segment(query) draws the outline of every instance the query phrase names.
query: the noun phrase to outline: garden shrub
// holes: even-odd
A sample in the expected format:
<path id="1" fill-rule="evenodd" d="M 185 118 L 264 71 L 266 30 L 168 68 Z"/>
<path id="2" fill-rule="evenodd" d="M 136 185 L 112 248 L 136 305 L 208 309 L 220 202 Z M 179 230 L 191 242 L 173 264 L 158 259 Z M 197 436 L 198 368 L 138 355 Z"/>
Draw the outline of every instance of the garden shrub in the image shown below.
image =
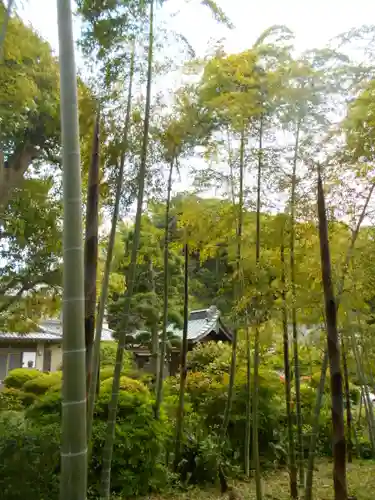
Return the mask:
<path id="1" fill-rule="evenodd" d="M 109 365 L 102 368 L 101 367 L 100 374 L 100 382 L 102 382 L 110 378 L 113 378 L 114 370 L 114 366 L 111 366 Z"/>
<path id="2" fill-rule="evenodd" d="M 25 391 L 33 393 L 39 395 L 45 394 L 51 388 L 56 386 L 60 383 L 61 385 L 62 377 L 62 372 L 58 371 L 57 372 L 45 373 L 40 374 L 37 378 L 30 380 L 24 384 L 23 388 Z"/>
<path id="3" fill-rule="evenodd" d="M 40 426 L 31 424 L 18 415 L 12 416 L 8 414 L 6 418 L 0 419 L 0 485 L 1 497 L 7 500 L 53 500 L 58 498 L 58 485 L 59 479 L 58 475 L 60 458 L 60 425 Z"/>
<path id="4" fill-rule="evenodd" d="M 180 459 L 177 468 L 181 481 L 185 484 L 204 485 L 208 483 L 214 484 L 217 479 L 219 464 L 223 464 L 224 460 L 222 443 L 218 436 L 207 429 L 204 424 L 204 419 L 194 412 L 184 418 L 184 432 L 182 438 Z M 174 433 L 172 445 L 174 449 Z"/>
<path id="5" fill-rule="evenodd" d="M 10 371 L 6 378 L 4 379 L 4 383 L 5 387 L 10 388 L 14 388 L 19 389 L 23 387 L 25 383 L 38 377 L 42 374 L 39 370 L 30 368 L 17 368 Z"/>
<path id="6" fill-rule="evenodd" d="M 218 370 L 229 371 L 229 365 L 231 354 L 231 347 L 228 343 L 210 341 L 202 344 L 198 344 L 193 350 L 188 353 L 187 364 L 189 370 L 198 372 L 203 370 L 212 371 Z"/>
<path id="7" fill-rule="evenodd" d="M 100 363 L 101 367 L 110 366 L 114 367 L 116 360 L 117 346 L 117 342 L 106 341 L 102 341 L 100 351 Z M 124 351 L 123 364 L 123 369 L 131 369 L 133 365 L 133 360 L 132 353 L 128 351 Z"/>
<path id="8" fill-rule="evenodd" d="M 4 388 L 0 393 L 0 411 L 21 411 L 25 408 L 31 405 L 35 400 L 36 396 L 31 393 L 27 393 L 15 388 Z"/>
<path id="9" fill-rule="evenodd" d="M 159 421 L 155 420 L 153 410 L 153 401 L 147 388 L 137 381 L 122 376 L 117 415 L 116 436 L 112 467 L 112 487 L 114 492 L 125 497 L 136 495 L 146 494 L 150 491 L 159 489 L 165 486 L 168 478 L 168 472 L 164 464 L 167 438 L 173 434 L 163 411 Z M 95 408 L 95 420 L 93 432 L 93 447 L 92 462 L 89 468 L 89 498 L 97 498 L 100 480 L 102 453 L 106 433 L 108 413 L 108 405 L 111 396 L 112 380 L 102 384 L 100 393 Z M 25 413 L 27 421 L 33 426 L 48 426 L 59 425 L 61 417 L 61 393 L 49 391 L 31 406 Z"/>
<path id="10" fill-rule="evenodd" d="M 119 395 L 115 444 L 112 466 L 112 489 L 114 493 L 125 498 L 137 495 L 145 495 L 151 491 L 158 490 L 166 485 L 168 474 L 164 463 L 165 459 L 165 444 L 168 433 L 171 433 L 163 412 L 159 421 L 155 420 L 153 410 L 153 402 L 146 388 L 142 391 L 130 391 L 129 385 L 126 391 L 121 391 Z M 90 467 L 90 482 L 94 494 L 99 487 L 102 453 L 106 433 L 108 412 L 108 402 L 110 398 L 110 390 L 101 390 L 96 407 L 96 422 L 94 428 L 94 442 L 92 463 Z"/>
<path id="11" fill-rule="evenodd" d="M 40 396 L 33 405 L 32 405 L 27 409 L 25 414 L 27 419 L 34 421 L 37 424 L 41 424 L 45 425 L 51 423 L 60 422 L 61 414 L 61 391 L 49 391 L 44 395 Z"/>
<path id="12" fill-rule="evenodd" d="M 144 384 L 137 380 L 132 379 L 126 376 L 121 376 L 120 381 L 120 390 L 129 392 L 134 393 L 134 392 L 145 393 L 149 393 L 148 389 Z M 106 379 L 101 383 L 100 387 L 100 391 L 106 392 L 110 392 L 112 388 L 113 380 L 113 376 Z"/>

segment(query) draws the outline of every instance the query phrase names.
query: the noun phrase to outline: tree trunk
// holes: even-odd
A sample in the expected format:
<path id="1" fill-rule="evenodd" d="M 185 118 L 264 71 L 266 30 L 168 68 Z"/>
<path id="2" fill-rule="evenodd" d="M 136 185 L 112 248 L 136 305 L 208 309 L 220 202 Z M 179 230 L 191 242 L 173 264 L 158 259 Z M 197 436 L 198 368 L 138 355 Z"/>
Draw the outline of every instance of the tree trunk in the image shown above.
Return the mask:
<path id="1" fill-rule="evenodd" d="M 335 500 L 347 500 L 346 463 L 346 448 L 344 427 L 342 379 L 337 327 L 337 311 L 332 283 L 330 254 L 326 213 L 323 187 L 320 170 L 320 166 L 318 166 L 318 205 L 319 227 L 320 250 L 321 256 L 322 278 L 324 292 L 327 327 L 327 340 L 331 379 L 332 418 L 333 434 L 333 452 L 334 468 L 333 472 L 334 486 L 334 496 Z"/>
<path id="2" fill-rule="evenodd" d="M 256 323 L 255 330 L 254 353 L 254 372 L 253 379 L 254 377 L 253 406 L 253 456 L 255 472 L 256 496 L 257 500 L 262 500 L 261 472 L 260 467 L 259 446 L 258 433 L 258 426 L 259 417 L 258 413 L 259 403 L 259 372 L 260 350 L 259 329 L 259 325 Z"/>
<path id="3" fill-rule="evenodd" d="M 354 333 L 350 332 L 353 353 L 355 357 L 357 372 L 361 385 L 363 389 L 364 396 L 364 403 L 368 428 L 369 436 L 372 448 L 373 456 L 375 458 L 375 423 L 374 416 L 373 407 L 369 393 L 366 379 L 363 371 L 359 354 L 358 349 L 356 338 Z M 358 326 L 360 327 L 359 319 L 358 321 Z"/>
<path id="4" fill-rule="evenodd" d="M 184 315 L 183 334 L 181 350 L 180 365 L 180 377 L 179 400 L 176 423 L 175 457 L 174 458 L 174 470 L 177 470 L 180 460 L 181 445 L 182 437 L 184 413 L 184 400 L 187 372 L 187 362 L 188 342 L 187 333 L 188 335 L 189 305 L 189 286 L 188 277 L 189 279 L 188 268 L 189 259 L 188 250 L 188 244 L 186 243 L 184 247 L 185 262 L 184 265 Z"/>
<path id="5" fill-rule="evenodd" d="M 312 432 L 310 441 L 308 461 L 307 472 L 306 477 L 305 500 L 312 500 L 313 475 L 314 469 L 314 464 L 316 453 L 316 447 L 319 434 L 319 421 L 320 413 L 324 392 L 328 362 L 328 350 L 325 348 L 318 390 L 317 391 L 316 401 L 315 406 L 313 419 Z"/>
<path id="6" fill-rule="evenodd" d="M 128 141 L 128 136 L 130 125 L 132 93 L 134 70 L 134 43 L 133 41 L 129 78 L 129 83 L 126 114 L 124 128 L 123 142 L 118 175 L 116 185 L 116 191 L 112 217 L 110 234 L 108 244 L 104 272 L 98 309 L 94 345 L 91 360 L 91 370 L 92 376 L 89 391 L 88 411 L 87 420 L 87 435 L 88 445 L 90 448 L 92 431 L 94 408 L 98 385 L 100 358 L 100 348 L 102 329 L 104 318 L 105 308 L 107 300 L 109 280 L 114 247 L 121 195 L 123 182 L 126 152 Z"/>
<path id="7" fill-rule="evenodd" d="M 288 320 L 286 300 L 286 287 L 285 264 L 284 233 L 282 234 L 281 251 L 281 277 L 282 291 L 283 309 L 282 307 L 283 337 L 284 363 L 285 383 L 285 397 L 287 418 L 288 432 L 289 458 L 290 491 L 291 496 L 294 500 L 298 498 L 297 473 L 297 469 L 295 456 L 295 452 L 293 430 L 293 423 L 291 407 L 291 381 L 290 372 L 289 349 Z"/>
<path id="8" fill-rule="evenodd" d="M 155 377 L 155 386 L 156 392 L 158 387 L 159 379 L 159 335 L 158 322 L 157 322 L 151 326 L 151 368 L 152 372 Z M 149 263 L 149 268 L 151 288 L 151 292 L 155 293 L 155 274 L 151 257 Z"/>
<path id="9" fill-rule="evenodd" d="M 290 256 L 291 278 L 291 283 L 292 303 L 291 307 L 292 317 L 293 344 L 296 397 L 297 432 L 298 440 L 298 457 L 299 479 L 300 486 L 304 488 L 304 461 L 303 438 L 302 412 L 301 405 L 299 349 L 298 342 L 297 316 L 296 311 L 296 288 L 295 265 L 295 212 L 296 184 L 297 180 L 296 175 L 299 143 L 300 123 L 298 120 L 297 126 L 292 176 L 291 201 L 291 218 L 290 241 Z"/>
<path id="10" fill-rule="evenodd" d="M 245 473 L 247 477 L 250 477 L 250 453 L 251 431 L 251 372 L 251 350 L 250 331 L 250 327 L 246 324 L 246 346 L 247 368 L 247 389 L 246 412 L 246 422 L 245 445 Z"/>
<path id="11" fill-rule="evenodd" d="M 341 343 L 342 357 L 344 376 L 345 389 L 346 409 L 347 431 L 347 454 L 348 462 L 352 464 L 352 420 L 351 407 L 350 394 L 349 379 L 347 361 L 345 344 L 344 339 L 344 334 L 342 331 L 341 336 Z"/>
<path id="12" fill-rule="evenodd" d="M 259 357 L 260 351 L 259 328 L 258 318 L 257 320 L 256 318 L 254 348 L 254 374 L 253 411 L 253 455 L 255 471 L 256 496 L 257 500 L 262 500 L 262 492 L 261 477 L 259 452 L 258 421 L 259 387 Z M 258 158 L 257 187 L 256 221 L 256 265 L 259 266 L 260 258 L 260 222 L 261 200 L 261 182 L 263 159 L 263 114 L 261 114 L 260 119 L 259 139 Z"/>
<path id="13" fill-rule="evenodd" d="M 84 274 L 85 280 L 84 284 L 85 294 L 85 334 L 86 356 L 86 392 L 89 392 L 91 381 L 91 362 L 94 339 L 95 327 L 96 301 L 97 287 L 96 288 L 97 278 L 98 244 L 99 208 L 99 187 L 100 155 L 99 151 L 100 143 L 100 114 L 98 109 L 94 132 L 92 155 L 88 178 L 88 186 L 86 216 L 84 264 Z"/>
<path id="14" fill-rule="evenodd" d="M 163 325 L 159 363 L 159 377 L 157 385 L 155 409 L 155 418 L 158 419 L 160 415 L 160 408 L 162 400 L 163 383 L 166 352 L 167 337 L 168 315 L 169 283 L 169 230 L 170 206 L 174 163 L 176 159 L 171 157 L 168 181 L 167 192 L 165 216 L 164 235 L 164 250 L 163 254 L 164 262 L 164 291 L 163 314 Z"/>
<path id="15" fill-rule="evenodd" d="M 85 500 L 87 487 L 86 399 L 85 372 L 84 299 L 84 278 L 82 228 L 82 202 L 77 87 L 72 28 L 72 16 L 70 0 L 57 0 L 58 19 L 61 107 L 61 117 L 63 156 L 64 233 L 63 237 L 64 257 L 63 288 L 63 366 L 61 462 L 60 496 L 61 500 Z"/>
<path id="16" fill-rule="evenodd" d="M 245 132 L 243 127 L 241 132 L 240 155 L 240 181 L 239 194 L 238 215 L 237 238 L 237 253 L 236 264 L 237 276 L 234 291 L 235 300 L 238 300 L 241 294 L 242 283 L 241 270 L 241 243 L 243 219 L 243 182 L 244 160 L 245 137 L 244 136 Z M 233 332 L 232 351 L 229 383 L 228 388 L 228 395 L 224 415 L 222 430 L 223 440 L 226 434 L 229 422 L 232 404 L 236 371 L 237 345 L 237 332 L 238 328 L 236 324 Z M 247 427 L 249 424 L 247 421 Z"/>
<path id="17" fill-rule="evenodd" d="M 354 231 L 353 232 L 350 244 L 346 254 L 345 260 L 343 264 L 341 276 L 337 288 L 336 310 L 338 312 L 344 287 L 346 277 L 353 254 L 356 241 L 370 201 L 374 190 L 375 184 L 373 184 L 370 189 L 361 213 Z M 314 417 L 313 427 L 309 450 L 309 461 L 312 460 L 311 465 L 308 466 L 308 476 L 306 482 L 306 487 L 307 495 L 311 496 L 305 499 L 307 500 L 311 499 L 312 491 L 308 492 L 308 489 L 312 489 L 313 464 L 315 456 L 318 431 L 319 429 L 320 403 L 318 407 L 319 392 L 318 394 L 316 410 Z M 328 352 L 326 352 L 324 356 L 328 356 Z M 327 362 L 328 364 L 328 357 Z"/>
<path id="18" fill-rule="evenodd" d="M 116 361 L 109 412 L 106 440 L 103 451 L 103 461 L 101 479 L 101 496 L 102 500 L 110 500 L 110 492 L 111 466 L 115 433 L 116 420 L 118 397 L 123 357 L 126 341 L 127 326 L 129 318 L 131 299 L 133 294 L 137 262 L 138 249 L 140 238 L 146 169 L 149 129 L 151 101 L 152 67 L 153 57 L 153 32 L 154 0 L 150 1 L 150 15 L 149 38 L 147 83 L 145 115 L 142 146 L 139 173 L 138 174 L 138 193 L 135 225 L 130 264 L 127 279 L 127 289 L 125 298 L 124 313 L 124 320 L 123 329 L 119 336 L 118 347 L 116 357 Z"/>

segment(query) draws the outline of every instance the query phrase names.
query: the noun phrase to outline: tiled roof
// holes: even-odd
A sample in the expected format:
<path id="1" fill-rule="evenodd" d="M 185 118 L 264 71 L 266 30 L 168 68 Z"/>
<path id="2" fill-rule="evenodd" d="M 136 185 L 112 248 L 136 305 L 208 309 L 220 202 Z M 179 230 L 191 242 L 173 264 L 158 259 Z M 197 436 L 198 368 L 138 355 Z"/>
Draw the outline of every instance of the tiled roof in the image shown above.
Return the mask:
<path id="1" fill-rule="evenodd" d="M 219 322 L 220 312 L 216 307 L 212 306 L 208 309 L 198 310 L 191 312 L 188 323 L 188 335 L 187 333 L 188 340 L 195 341 L 199 341 L 203 337 L 208 334 L 212 331 L 218 332 L 219 328 Z M 170 326 L 167 330 L 174 335 L 182 338 L 183 333 L 182 329 Z"/>
<path id="2" fill-rule="evenodd" d="M 49 332 L 42 331 L 40 332 L 21 333 L 11 332 L 0 332 L 0 341 L 7 340 L 14 341 L 37 342 L 61 342 L 61 337 Z"/>
<path id="3" fill-rule="evenodd" d="M 5 340 L 32 342 L 55 342 L 57 343 L 62 342 L 62 328 L 61 321 L 57 319 L 49 319 L 41 321 L 38 332 L 23 333 L 7 332 L 0 332 L 0 341 Z M 102 332 L 102 341 L 113 341 L 113 331 L 106 327 L 103 327 Z"/>

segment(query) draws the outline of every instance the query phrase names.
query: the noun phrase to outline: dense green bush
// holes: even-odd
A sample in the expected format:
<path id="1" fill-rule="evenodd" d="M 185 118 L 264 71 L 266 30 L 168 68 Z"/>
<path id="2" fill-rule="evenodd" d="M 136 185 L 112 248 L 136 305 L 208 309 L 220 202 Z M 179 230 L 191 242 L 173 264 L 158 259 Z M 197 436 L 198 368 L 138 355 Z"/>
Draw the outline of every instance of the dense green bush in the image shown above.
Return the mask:
<path id="1" fill-rule="evenodd" d="M 147 387 L 141 382 L 137 380 L 132 379 L 126 376 L 121 376 L 120 381 L 120 390 L 132 393 L 136 392 L 143 393 L 149 393 Z M 108 393 L 111 391 L 113 382 L 113 376 L 106 379 L 101 383 L 100 388 L 100 392 Z"/>
<path id="2" fill-rule="evenodd" d="M 101 341 L 100 358 L 100 363 L 102 367 L 109 366 L 114 366 L 116 361 L 117 342 L 105 341 Z M 125 351 L 123 361 L 123 370 L 130 369 L 133 367 L 133 360 L 132 353 L 128 351 Z"/>
<path id="3" fill-rule="evenodd" d="M 61 391 L 49 391 L 44 395 L 40 396 L 33 405 L 32 405 L 27 409 L 25 414 L 27 419 L 35 422 L 35 424 L 41 424 L 45 425 L 47 424 L 60 422 L 61 412 Z"/>
<path id="4" fill-rule="evenodd" d="M 153 401 L 147 388 L 140 382 L 122 376 L 117 417 L 116 437 L 112 468 L 112 486 L 114 492 L 125 497 L 147 493 L 165 486 L 169 474 L 164 464 L 167 439 L 174 434 L 163 411 L 159 422 L 154 419 L 153 408 Z M 93 447 L 92 462 L 89 468 L 90 496 L 97 498 L 100 478 L 102 450 L 105 438 L 108 414 L 108 405 L 113 381 L 109 379 L 101 384 L 101 389 L 95 410 L 95 422 L 93 432 Z M 57 392 L 49 392 L 39 398 L 26 412 L 26 420 L 30 425 L 48 427 L 59 424 L 61 416 L 61 394 Z"/>
<path id="5" fill-rule="evenodd" d="M 31 393 L 27 393 L 15 388 L 4 388 L 0 393 L 0 411 L 10 411 L 8 410 L 16 411 L 20 411 L 29 406 L 35 401 L 36 396 Z"/>
<path id="6" fill-rule="evenodd" d="M 100 382 L 102 382 L 110 378 L 113 378 L 114 370 L 114 366 L 110 365 L 106 366 L 104 366 L 104 367 L 100 369 Z"/>
<path id="7" fill-rule="evenodd" d="M 205 371 L 188 373 L 186 384 L 186 401 L 191 404 L 193 411 L 203 417 L 207 428 L 214 432 L 221 428 L 227 396 L 227 390 L 230 376 L 226 373 L 214 375 Z M 275 431 L 285 419 L 284 386 L 276 373 L 261 369 L 260 374 L 259 405 L 259 445 L 262 453 L 273 453 L 271 443 L 276 443 L 278 439 Z M 232 408 L 228 429 L 228 434 L 234 458 L 236 455 L 236 460 L 240 460 L 243 454 L 244 448 L 245 422 L 247 395 L 246 373 L 245 369 L 239 369 L 236 378 Z M 166 380 L 165 391 L 167 396 L 177 395 L 179 384 L 178 377 L 171 377 Z"/>
<path id="8" fill-rule="evenodd" d="M 4 380 L 5 387 L 10 388 L 15 388 L 19 389 L 23 387 L 25 383 L 38 377 L 42 374 L 39 370 L 30 368 L 16 368 L 18 369 L 11 370 L 7 376 Z"/>
<path id="9" fill-rule="evenodd" d="M 231 345 L 226 343 L 210 341 L 202 344 L 198 344 L 193 350 L 188 353 L 187 365 L 189 370 L 197 372 L 202 371 L 229 371 L 229 365 L 231 354 Z"/>
<path id="10" fill-rule="evenodd" d="M 159 422 L 155 420 L 153 412 L 153 403 L 148 392 L 127 392 L 120 392 L 117 417 L 116 436 L 112 466 L 112 489 L 114 493 L 125 498 L 135 495 L 145 495 L 151 491 L 159 489 L 166 485 L 168 474 L 164 463 L 165 457 L 165 443 L 170 430 L 163 414 Z M 96 408 L 96 414 L 97 418 L 94 431 L 95 436 L 92 463 L 90 467 L 90 481 L 93 491 L 98 490 L 101 465 L 102 451 L 105 439 L 109 393 L 102 390 Z"/>
<path id="11" fill-rule="evenodd" d="M 30 380 L 24 384 L 23 388 L 25 391 L 33 393 L 39 395 L 45 394 L 48 390 L 61 384 L 62 378 L 62 372 L 58 371 L 57 372 L 45 373 L 40 374 L 37 378 Z"/>
<path id="12" fill-rule="evenodd" d="M 45 426 L 35 425 L 25 420 L 19 415 L 4 414 L 4 418 L 0 418 L 0 485 L 1 497 L 7 500 L 53 500 L 58 498 L 58 475 L 60 456 L 59 442 L 60 438 L 60 425 Z"/>

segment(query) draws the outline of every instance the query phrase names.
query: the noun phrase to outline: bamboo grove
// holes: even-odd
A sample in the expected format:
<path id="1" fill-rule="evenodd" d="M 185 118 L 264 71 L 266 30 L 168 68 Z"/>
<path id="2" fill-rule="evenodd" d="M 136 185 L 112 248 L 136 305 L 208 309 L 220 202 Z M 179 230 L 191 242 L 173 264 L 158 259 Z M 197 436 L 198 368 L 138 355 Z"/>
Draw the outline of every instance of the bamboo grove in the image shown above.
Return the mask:
<path id="1" fill-rule="evenodd" d="M 184 37 L 162 28 L 156 13 L 164 6 L 154 0 L 111 2 L 76 1 L 82 28 L 78 48 L 94 74 L 77 76 L 70 0 L 57 0 L 59 57 L 55 59 L 48 44 L 18 17 L 12 2 L 1 4 L 1 160 L 0 165 L 1 329 L 30 332 L 30 323 L 63 309 L 62 381 L 51 372 L 55 384 L 32 395 L 32 378 L 16 383 L 11 371 L 0 397 L 0 460 L 14 460 L 2 436 L 4 401 L 23 398 L 17 411 L 24 419 L 23 431 L 49 435 L 59 451 L 52 474 L 62 500 L 127 498 L 189 485 L 220 481 L 221 492 L 236 500 L 244 493 L 229 485 L 229 478 L 242 477 L 246 491 L 251 483 L 256 500 L 268 498 L 265 477 L 270 462 L 288 470 L 288 498 L 313 500 L 316 463 L 323 455 L 332 457 L 331 499 L 350 500 L 352 494 L 346 464 L 375 455 L 375 423 L 372 396 L 375 392 L 374 307 L 374 151 L 375 91 L 372 62 L 356 64 L 349 55 L 348 46 L 375 29 L 342 35 L 338 45 L 296 53 L 293 33 L 285 26 L 271 26 L 245 51 L 229 55 L 219 43 L 202 59 L 191 53 Z M 216 305 L 231 333 L 231 345 L 210 343 L 199 345 L 189 352 L 189 313 Z M 172 99 L 153 90 L 174 66 L 165 47 L 173 43 L 178 47 L 183 84 L 174 90 Z M 135 345 L 150 351 L 149 371 L 136 370 L 130 358 Z M 235 30 L 216 2 L 201 1 L 196 9 L 208 9 L 218 23 Z M 115 350 L 102 340 L 106 320 L 117 338 Z M 178 373 L 170 375 L 165 368 L 175 352 L 179 353 Z M 22 69 L 18 92 L 9 91 L 16 76 L 15 60 Z M 18 36 L 21 41 L 22 58 L 11 43 Z M 24 201 L 35 194 L 35 206 Z M 182 338 L 174 335 L 175 327 L 182 331 Z M 31 499 L 44 497 L 40 490 Z"/>

